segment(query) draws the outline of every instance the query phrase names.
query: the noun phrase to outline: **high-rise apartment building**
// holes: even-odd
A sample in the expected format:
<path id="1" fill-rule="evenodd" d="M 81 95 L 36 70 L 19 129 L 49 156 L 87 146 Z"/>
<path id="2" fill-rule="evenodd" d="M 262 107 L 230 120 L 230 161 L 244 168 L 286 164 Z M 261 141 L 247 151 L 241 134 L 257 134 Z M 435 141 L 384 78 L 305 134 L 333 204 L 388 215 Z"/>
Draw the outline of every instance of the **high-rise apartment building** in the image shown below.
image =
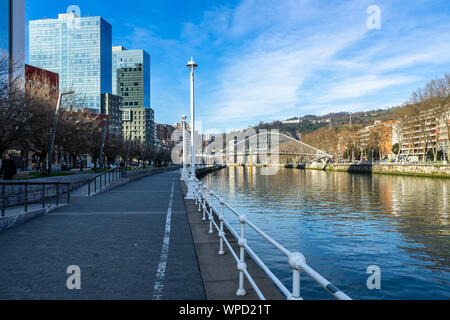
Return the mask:
<path id="1" fill-rule="evenodd" d="M 0 0 L 0 55 L 9 57 L 15 60 L 18 68 L 24 67 L 25 49 L 25 0 Z"/>
<path id="2" fill-rule="evenodd" d="M 141 91 L 138 98 L 140 103 L 138 106 L 146 108 L 150 108 L 151 106 L 150 100 L 151 90 L 151 59 L 149 54 L 143 50 L 128 50 L 121 46 L 116 46 L 112 48 L 112 93 L 120 96 L 120 85 L 117 80 L 117 70 L 120 68 L 134 68 L 139 65 L 141 69 L 141 75 L 142 79 L 139 86 Z"/>
<path id="3" fill-rule="evenodd" d="M 60 86 L 61 91 L 74 90 L 83 108 L 88 108 L 93 113 L 99 114 L 101 110 L 101 94 L 112 93 L 112 26 L 101 17 L 80 17 L 73 13 L 58 14 L 58 19 L 46 19 L 30 21 L 29 26 L 29 63 L 34 66 L 55 72 L 59 74 Z"/>
<path id="4" fill-rule="evenodd" d="M 154 142 L 154 133 L 155 129 L 154 122 L 154 111 L 150 108 L 139 108 L 141 107 L 133 108 L 123 108 L 123 134 L 124 138 L 128 139 L 137 140 L 142 143 L 153 144 Z"/>
<path id="5" fill-rule="evenodd" d="M 125 137 L 130 137 L 130 135 L 144 143 L 149 143 L 153 144 L 155 127 L 154 120 L 154 112 L 150 105 L 150 55 L 143 50 L 128 50 L 121 46 L 112 48 L 112 72 L 113 78 L 112 83 L 113 89 L 113 93 L 123 98 L 124 121 L 123 126 L 123 133 Z"/>
<path id="6" fill-rule="evenodd" d="M 108 93 L 106 94 L 102 94 L 101 101 L 101 114 L 109 116 L 109 134 L 113 135 L 118 136 L 123 134 L 122 109 L 122 98 L 112 94 Z"/>

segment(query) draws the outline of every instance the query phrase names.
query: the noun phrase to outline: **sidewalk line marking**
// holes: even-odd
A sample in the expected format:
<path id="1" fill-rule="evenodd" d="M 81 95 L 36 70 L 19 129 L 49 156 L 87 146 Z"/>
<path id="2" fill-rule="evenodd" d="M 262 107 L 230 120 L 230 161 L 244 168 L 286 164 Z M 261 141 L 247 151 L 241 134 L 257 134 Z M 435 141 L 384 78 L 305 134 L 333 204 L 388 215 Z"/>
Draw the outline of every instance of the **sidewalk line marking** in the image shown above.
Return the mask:
<path id="1" fill-rule="evenodd" d="M 174 191 L 175 181 L 172 182 L 170 199 L 168 207 L 166 222 L 165 234 L 161 253 L 160 260 L 156 274 L 154 288 L 153 296 L 153 300 L 162 300 L 163 296 L 164 284 L 166 269 L 168 258 L 170 238 L 171 228 L 171 222 L 172 208 L 174 195 Z"/>

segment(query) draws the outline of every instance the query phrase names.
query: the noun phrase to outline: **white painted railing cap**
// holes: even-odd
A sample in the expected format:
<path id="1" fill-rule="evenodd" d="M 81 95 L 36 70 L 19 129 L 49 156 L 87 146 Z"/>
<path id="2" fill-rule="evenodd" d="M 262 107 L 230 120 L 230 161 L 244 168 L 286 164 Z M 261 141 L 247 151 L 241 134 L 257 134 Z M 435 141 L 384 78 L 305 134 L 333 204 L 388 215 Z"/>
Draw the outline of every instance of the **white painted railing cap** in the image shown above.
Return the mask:
<path id="1" fill-rule="evenodd" d="M 240 215 L 239 218 L 240 223 L 245 224 L 247 221 L 247 216 L 245 215 Z"/>
<path id="2" fill-rule="evenodd" d="M 291 253 L 288 257 L 289 265 L 290 265 L 292 269 L 299 270 L 301 270 L 303 265 L 306 265 L 306 259 L 304 255 L 298 252 L 294 252 L 296 253 Z"/>

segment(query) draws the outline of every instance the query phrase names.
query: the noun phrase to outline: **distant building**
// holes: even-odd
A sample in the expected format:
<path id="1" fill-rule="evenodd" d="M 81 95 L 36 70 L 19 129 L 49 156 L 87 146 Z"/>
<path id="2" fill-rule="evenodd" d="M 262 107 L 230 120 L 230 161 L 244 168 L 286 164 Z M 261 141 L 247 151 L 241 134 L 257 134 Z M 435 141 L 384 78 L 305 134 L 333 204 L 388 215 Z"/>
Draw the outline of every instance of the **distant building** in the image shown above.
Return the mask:
<path id="1" fill-rule="evenodd" d="M 29 22 L 29 64 L 41 68 L 55 72 L 59 74 L 59 86 L 61 91 L 74 90 L 84 108 L 89 109 L 91 113 L 101 114 L 101 94 L 113 92 L 111 87 L 112 81 L 112 26 L 101 17 L 80 17 L 73 13 L 58 14 L 58 19 L 42 19 Z"/>
<path id="2" fill-rule="evenodd" d="M 151 57 L 145 50 L 128 50 L 121 46 L 112 47 L 112 94 L 121 95 L 123 88 L 126 93 L 127 89 L 134 89 L 133 92 L 134 100 L 131 100 L 131 95 L 124 101 L 133 104 L 129 106 L 135 107 L 137 106 L 146 108 L 150 108 L 151 82 Z M 118 69 L 127 68 L 134 68 L 136 67 L 141 68 L 139 74 L 135 76 L 135 80 L 121 86 L 117 79 Z M 138 85 L 137 85 L 133 82 L 138 82 Z"/>
<path id="3" fill-rule="evenodd" d="M 377 147 L 381 149 L 382 154 L 389 159 L 391 159 L 395 156 L 392 150 L 392 148 L 396 141 L 394 141 L 394 121 L 383 122 L 379 121 L 375 121 L 374 125 L 368 126 L 360 130 L 357 135 L 360 143 L 361 150 L 365 152 L 370 146 L 371 142 L 370 140 L 373 133 L 377 133 Z"/>
<path id="4" fill-rule="evenodd" d="M 122 110 L 123 98 L 109 93 L 105 93 L 107 94 L 102 94 L 101 99 L 101 114 L 109 116 L 109 133 L 118 136 L 123 134 Z"/>
<path id="5" fill-rule="evenodd" d="M 131 137 L 132 140 L 138 140 L 142 143 L 153 144 L 154 142 L 154 114 L 153 110 L 149 108 L 147 109 L 138 107 L 134 108 L 127 107 L 123 109 L 123 134 L 125 139 L 129 139 Z"/>
<path id="6" fill-rule="evenodd" d="M 137 137 L 143 141 L 152 144 L 153 144 L 154 140 L 155 122 L 154 124 L 154 111 L 146 104 L 147 99 L 146 95 L 147 89 L 144 85 L 145 81 L 145 75 L 144 64 L 138 63 L 131 67 L 126 67 L 118 68 L 116 73 L 117 81 L 117 95 L 122 97 L 123 101 L 123 110 L 130 110 L 131 119 L 129 120 L 133 123 L 126 123 L 123 131 L 125 136 L 129 137 L 129 131 L 126 127 L 131 128 L 138 131 Z"/>
<path id="7" fill-rule="evenodd" d="M 15 60 L 18 68 L 22 69 L 24 64 L 25 54 L 25 0 L 0 0 L 0 55 L 9 57 Z M 9 76 L 12 76 L 11 72 Z"/>
<path id="8" fill-rule="evenodd" d="M 161 142 L 163 146 L 168 147 L 174 147 L 173 134 L 175 130 L 176 129 L 172 126 L 163 124 L 157 124 L 157 137 Z"/>
<path id="9" fill-rule="evenodd" d="M 282 124 L 300 124 L 304 121 L 300 119 L 295 119 L 297 120 L 290 120 L 282 121 Z"/>
<path id="10" fill-rule="evenodd" d="M 404 118 L 401 123 L 400 134 L 402 143 L 401 148 L 401 155 L 408 157 L 423 157 L 434 148 L 441 150 L 448 154 L 449 139 L 450 135 L 449 129 L 450 125 L 450 109 L 447 113 L 447 116 L 443 118 L 448 120 L 447 125 L 443 119 L 437 119 L 434 108 L 422 112 L 414 117 Z"/>
<path id="11" fill-rule="evenodd" d="M 25 73 L 26 85 L 30 85 L 29 84 L 36 79 L 43 79 L 49 82 L 45 85 L 50 85 L 53 89 L 54 91 L 59 92 L 59 75 L 56 73 L 46 70 L 25 64 Z"/>

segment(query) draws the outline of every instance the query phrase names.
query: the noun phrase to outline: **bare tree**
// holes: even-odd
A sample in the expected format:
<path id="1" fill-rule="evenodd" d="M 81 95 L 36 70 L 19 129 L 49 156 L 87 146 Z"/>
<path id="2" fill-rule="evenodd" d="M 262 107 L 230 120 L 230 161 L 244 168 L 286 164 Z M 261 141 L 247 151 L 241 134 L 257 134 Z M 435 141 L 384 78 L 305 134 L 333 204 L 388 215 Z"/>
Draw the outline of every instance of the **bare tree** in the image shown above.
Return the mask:
<path id="1" fill-rule="evenodd" d="M 0 156 L 8 149 L 19 147 L 21 139 L 24 137 L 24 130 L 28 124 L 30 116 L 27 111 L 27 105 L 25 102 L 26 99 L 23 78 L 11 76 L 11 70 L 14 75 L 16 68 L 16 63 L 4 55 L 0 57 Z"/>

